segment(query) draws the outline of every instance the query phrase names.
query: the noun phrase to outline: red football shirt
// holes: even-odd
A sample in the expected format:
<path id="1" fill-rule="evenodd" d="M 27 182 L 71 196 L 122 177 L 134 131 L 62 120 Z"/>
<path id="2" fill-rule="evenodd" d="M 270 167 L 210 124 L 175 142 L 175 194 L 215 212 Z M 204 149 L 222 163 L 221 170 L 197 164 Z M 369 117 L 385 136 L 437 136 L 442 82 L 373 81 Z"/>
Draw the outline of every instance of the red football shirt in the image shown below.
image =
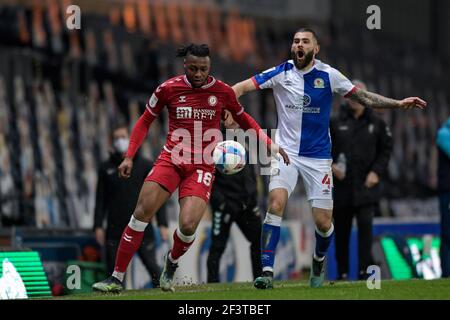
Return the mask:
<path id="1" fill-rule="evenodd" d="M 193 88 L 185 75 L 180 75 L 164 82 L 153 93 L 146 106 L 146 111 L 134 127 L 130 140 L 130 145 L 126 155 L 132 158 L 146 136 L 150 123 L 157 117 L 164 107 L 167 107 L 169 115 L 169 131 L 164 149 L 171 152 L 173 148 L 182 146 L 183 150 L 189 150 L 192 156 L 196 154 L 201 154 L 206 147 L 211 144 L 211 139 L 204 139 L 205 132 L 209 129 L 220 129 L 221 114 L 223 109 L 229 110 L 238 124 L 244 129 L 253 128 L 258 133 L 258 137 L 270 145 L 271 141 L 262 131 L 256 121 L 247 114 L 237 100 L 234 92 L 230 86 L 210 75 L 206 84 L 199 88 Z"/>

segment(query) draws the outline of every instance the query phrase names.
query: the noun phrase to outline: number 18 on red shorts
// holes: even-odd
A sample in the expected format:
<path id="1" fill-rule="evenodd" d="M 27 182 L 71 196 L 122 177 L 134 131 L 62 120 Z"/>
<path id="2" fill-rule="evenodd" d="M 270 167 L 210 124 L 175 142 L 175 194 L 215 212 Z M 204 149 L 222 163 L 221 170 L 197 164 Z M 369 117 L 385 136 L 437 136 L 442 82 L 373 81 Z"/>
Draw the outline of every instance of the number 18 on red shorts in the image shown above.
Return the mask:
<path id="1" fill-rule="evenodd" d="M 179 186 L 179 199 L 188 196 L 197 196 L 209 202 L 210 195 L 214 178 L 214 166 L 205 164 L 174 164 L 171 158 L 171 154 L 165 150 L 163 150 L 148 175 L 145 181 L 153 181 L 159 184 L 172 194 Z"/>

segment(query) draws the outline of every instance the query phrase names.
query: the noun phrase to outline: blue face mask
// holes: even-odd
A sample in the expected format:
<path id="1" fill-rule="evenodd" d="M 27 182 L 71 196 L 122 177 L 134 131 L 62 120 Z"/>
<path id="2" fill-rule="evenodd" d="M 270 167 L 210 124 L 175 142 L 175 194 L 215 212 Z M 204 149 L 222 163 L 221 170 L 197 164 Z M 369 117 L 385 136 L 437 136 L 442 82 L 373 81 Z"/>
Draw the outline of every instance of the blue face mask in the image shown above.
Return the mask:
<path id="1" fill-rule="evenodd" d="M 124 153 L 127 151 L 129 144 L 129 139 L 125 138 L 119 138 L 115 140 L 114 141 L 113 145 L 115 150 L 120 153 Z"/>

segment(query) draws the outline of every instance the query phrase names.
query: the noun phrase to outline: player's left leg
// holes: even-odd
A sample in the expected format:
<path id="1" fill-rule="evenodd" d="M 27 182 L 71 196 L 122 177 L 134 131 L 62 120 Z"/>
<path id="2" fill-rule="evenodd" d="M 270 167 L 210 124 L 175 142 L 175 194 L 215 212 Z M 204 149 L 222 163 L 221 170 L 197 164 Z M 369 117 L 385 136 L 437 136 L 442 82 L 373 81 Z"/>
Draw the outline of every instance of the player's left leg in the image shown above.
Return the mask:
<path id="1" fill-rule="evenodd" d="M 313 218 L 316 226 L 315 235 L 316 243 L 313 256 L 310 277 L 310 286 L 314 288 L 320 287 L 324 281 L 325 269 L 325 258 L 334 233 L 334 227 L 332 223 L 332 209 L 321 208 L 318 206 L 327 206 L 328 201 L 312 200 L 313 209 L 312 207 Z"/>
<path id="2" fill-rule="evenodd" d="M 175 272 L 178 267 L 178 261 L 182 255 L 186 253 L 195 240 L 195 233 L 199 223 L 206 209 L 207 204 L 205 200 L 196 196 L 187 196 L 180 199 L 179 227 L 175 231 L 173 235 L 173 244 L 171 249 L 166 256 L 164 268 L 160 278 L 160 286 L 163 291 L 175 291 L 173 284 L 174 276 Z"/>
<path id="3" fill-rule="evenodd" d="M 334 233 L 334 227 L 332 221 L 332 212 L 333 208 L 332 191 L 333 182 L 331 168 L 331 160 L 323 159 L 314 159 L 301 157 L 301 168 L 300 172 L 303 178 L 308 198 L 311 204 L 313 219 L 315 223 L 315 234 L 316 242 L 312 261 L 310 277 L 310 286 L 314 288 L 320 287 L 324 281 L 325 269 L 325 258 Z"/>
<path id="4" fill-rule="evenodd" d="M 261 276 L 257 277 L 254 282 L 254 286 L 258 289 L 273 289 L 274 268 L 276 248 L 279 241 L 281 229 L 282 217 L 289 197 L 295 188 L 297 182 L 298 174 L 297 156 L 289 155 L 291 161 L 291 165 L 287 166 L 282 159 L 272 163 L 272 169 L 279 169 L 273 171 L 274 173 L 270 178 L 269 186 L 268 207 L 262 227 L 261 236 L 261 256 L 262 272 Z"/>
<path id="5" fill-rule="evenodd" d="M 174 275 L 177 267 L 179 258 L 184 255 L 195 240 L 195 233 L 199 223 L 206 209 L 210 194 L 214 177 L 212 173 L 212 168 L 204 166 L 206 168 L 194 168 L 181 182 L 179 188 L 179 201 L 180 205 L 179 226 L 175 231 L 173 235 L 173 244 L 171 249 L 166 256 L 164 268 L 160 278 L 160 286 L 163 291 L 174 291 L 173 282 Z"/>

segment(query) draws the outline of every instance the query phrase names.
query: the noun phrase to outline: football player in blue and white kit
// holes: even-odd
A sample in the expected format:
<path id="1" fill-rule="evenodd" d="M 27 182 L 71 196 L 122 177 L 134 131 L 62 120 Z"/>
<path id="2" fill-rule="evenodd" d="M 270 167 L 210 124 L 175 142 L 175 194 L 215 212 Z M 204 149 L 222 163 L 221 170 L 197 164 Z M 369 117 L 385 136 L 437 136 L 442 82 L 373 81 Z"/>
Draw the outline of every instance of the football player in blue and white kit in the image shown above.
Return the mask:
<path id="1" fill-rule="evenodd" d="M 254 287 L 261 289 L 273 288 L 273 271 L 275 251 L 279 239 L 282 216 L 288 199 L 295 188 L 299 174 L 303 177 L 308 200 L 311 204 L 313 217 L 316 227 L 315 233 L 316 243 L 311 267 L 310 286 L 315 288 L 321 286 L 324 280 L 324 261 L 334 230 L 332 219 L 333 200 L 332 195 L 333 180 L 332 173 L 331 141 L 329 131 L 329 119 L 332 106 L 333 92 L 349 98 L 363 105 L 376 108 L 393 108 L 408 109 L 416 107 L 423 109 L 427 103 L 418 97 L 411 97 L 401 100 L 392 99 L 357 88 L 339 71 L 315 58 L 320 49 L 316 34 L 312 29 L 302 28 L 295 33 L 291 48 L 291 59 L 273 68 L 267 70 L 233 86 L 237 97 L 254 90 L 272 88 L 277 110 L 278 122 L 275 140 L 289 155 L 291 162 L 289 166 L 279 160 L 279 174 L 271 176 L 269 187 L 269 203 L 262 231 L 262 258 L 263 274 L 255 280 Z"/>

